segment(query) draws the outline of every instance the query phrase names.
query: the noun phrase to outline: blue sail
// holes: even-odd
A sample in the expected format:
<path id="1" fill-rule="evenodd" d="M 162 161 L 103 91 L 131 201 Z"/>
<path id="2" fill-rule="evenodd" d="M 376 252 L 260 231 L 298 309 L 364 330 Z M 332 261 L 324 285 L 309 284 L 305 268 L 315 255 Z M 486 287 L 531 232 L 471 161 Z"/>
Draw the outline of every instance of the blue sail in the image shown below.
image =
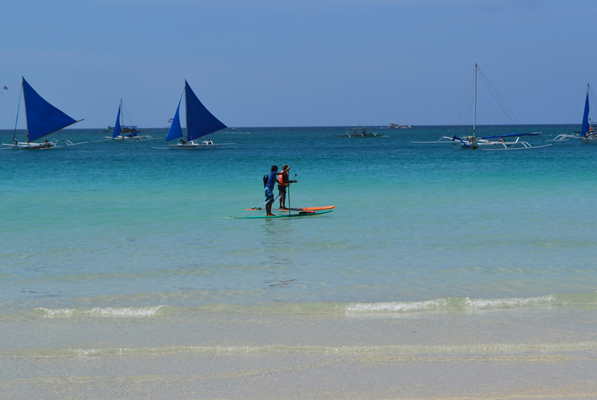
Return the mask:
<path id="1" fill-rule="evenodd" d="M 589 94 L 587 91 L 587 94 L 585 104 L 581 129 L 581 137 L 584 137 L 589 131 L 589 124 L 588 120 L 589 112 Z"/>
<path id="2" fill-rule="evenodd" d="M 117 117 L 114 129 L 113 138 L 115 138 L 119 136 L 121 131 L 120 118 L 121 110 L 121 106 L 119 106 Z"/>
<path id="3" fill-rule="evenodd" d="M 167 135 L 166 141 L 169 141 L 183 136 L 183 135 L 180 123 L 179 113 L 180 105 L 182 98 L 181 96 L 174 118 L 173 119 Z"/>
<path id="4" fill-rule="evenodd" d="M 190 141 L 228 127 L 226 126 L 207 110 L 191 89 L 187 81 L 185 79 L 185 97 L 186 107 L 187 129 L 187 140 Z"/>
<path id="5" fill-rule="evenodd" d="M 43 137 L 75 123 L 79 122 L 70 117 L 43 99 L 27 82 L 23 77 L 22 82 L 26 113 L 27 127 L 27 137 L 28 141 L 33 141 Z"/>

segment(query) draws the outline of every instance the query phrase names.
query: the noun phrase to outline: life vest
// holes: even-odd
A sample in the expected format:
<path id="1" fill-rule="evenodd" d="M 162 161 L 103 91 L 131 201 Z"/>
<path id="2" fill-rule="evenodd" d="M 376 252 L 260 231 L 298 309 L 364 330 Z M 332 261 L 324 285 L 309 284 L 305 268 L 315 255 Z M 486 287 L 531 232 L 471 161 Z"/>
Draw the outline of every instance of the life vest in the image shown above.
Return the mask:
<path id="1" fill-rule="evenodd" d="M 284 175 L 288 176 L 287 173 L 283 172 L 284 173 L 280 173 L 277 178 L 278 185 L 284 186 L 288 186 L 288 183 L 285 183 L 284 180 Z"/>

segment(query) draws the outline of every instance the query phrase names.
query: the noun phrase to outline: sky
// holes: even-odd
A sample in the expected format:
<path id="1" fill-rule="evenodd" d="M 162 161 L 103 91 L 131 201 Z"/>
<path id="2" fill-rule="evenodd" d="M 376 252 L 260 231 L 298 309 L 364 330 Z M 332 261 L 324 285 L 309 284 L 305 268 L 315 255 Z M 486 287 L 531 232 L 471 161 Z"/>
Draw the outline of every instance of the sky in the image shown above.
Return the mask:
<path id="1" fill-rule="evenodd" d="M 470 98 L 475 62 L 521 124 L 580 123 L 587 82 L 597 82 L 597 55 L 595 25 L 597 0 L 175 0 L 3 0 L 0 29 L 0 89 L 0 120 L 0 129 L 13 129 L 16 121 L 22 75 L 41 96 L 76 120 L 85 119 L 74 128 L 102 128 L 114 124 L 120 98 L 128 111 L 126 122 L 145 127 L 165 127 L 175 112 L 186 79 L 205 106 L 225 124 L 232 127 L 323 126 L 408 124 L 421 125 L 447 125 L 473 122 L 460 120 Z M 510 124 L 511 118 L 482 110 L 493 98 L 479 85 L 477 123 L 482 124 Z M 25 128 L 22 99 L 17 127 Z"/>

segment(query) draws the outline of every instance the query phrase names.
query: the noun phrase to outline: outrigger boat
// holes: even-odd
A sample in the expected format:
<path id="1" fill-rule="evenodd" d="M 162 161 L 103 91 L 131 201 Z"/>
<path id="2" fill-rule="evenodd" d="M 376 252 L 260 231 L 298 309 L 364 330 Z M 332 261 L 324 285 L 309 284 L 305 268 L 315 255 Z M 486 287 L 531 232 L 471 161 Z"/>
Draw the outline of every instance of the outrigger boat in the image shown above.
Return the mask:
<path id="1" fill-rule="evenodd" d="M 180 139 L 178 144 L 169 144 L 169 149 L 216 149 L 228 145 L 232 145 L 235 143 L 222 143 L 214 144 L 211 140 L 207 140 L 200 142 L 194 142 L 197 139 L 228 127 L 209 112 L 197 97 L 185 79 L 185 86 L 184 90 L 186 114 L 187 134 L 187 141 Z M 167 135 L 166 142 L 183 137 L 183 133 L 180 123 L 179 110 L 182 99 L 182 95 Z"/>
<path id="2" fill-rule="evenodd" d="M 391 129 L 406 129 L 411 128 L 414 126 L 412 125 L 400 125 L 396 123 L 389 123 L 388 128 Z"/>
<path id="3" fill-rule="evenodd" d="M 574 134 L 561 134 L 557 136 L 551 141 L 558 142 L 562 142 L 567 141 L 570 139 L 580 139 L 581 144 L 597 144 L 597 132 L 591 125 L 591 118 L 589 117 L 589 113 L 590 109 L 589 102 L 590 85 L 587 83 L 587 90 L 584 109 L 582 122 L 581 127 L 581 131 L 574 131 Z"/>
<path id="4" fill-rule="evenodd" d="M 469 149 L 474 150 L 478 149 L 499 151 L 502 150 L 526 150 L 551 146 L 551 144 L 536 146 L 532 146 L 529 142 L 520 140 L 521 137 L 530 136 L 539 136 L 542 132 L 533 132 L 515 133 L 499 135 L 494 135 L 481 137 L 477 137 L 476 132 L 477 96 L 477 75 L 478 67 L 475 63 L 474 99 L 474 111 L 472 135 L 461 138 L 455 135 L 451 137 L 445 135 L 437 141 L 427 142 L 411 141 L 411 143 L 427 144 L 438 143 L 449 143 L 456 149 Z M 507 139 L 511 138 L 517 138 L 513 141 Z"/>
<path id="5" fill-rule="evenodd" d="M 123 113 L 122 111 L 123 107 L 122 100 L 121 98 L 115 125 L 113 129 L 113 135 L 110 137 L 105 137 L 109 139 L 122 141 L 127 140 L 154 140 L 150 135 L 138 135 L 144 130 L 138 130 L 136 125 L 123 125 Z M 109 126 L 107 130 L 112 130 Z"/>
<path id="6" fill-rule="evenodd" d="M 347 128 L 347 133 L 344 135 L 335 135 L 333 136 L 339 137 L 360 138 L 380 137 L 384 136 L 382 134 L 370 133 L 367 132 L 367 128 L 360 127 L 358 128 L 353 128 L 351 129 Z M 350 134 L 349 131 L 353 131 Z M 372 128 L 369 129 L 372 130 Z"/>
<path id="7" fill-rule="evenodd" d="M 13 148 L 29 150 L 42 149 L 52 149 L 64 147 L 58 145 L 58 140 L 50 141 L 46 139 L 44 142 L 34 142 L 37 140 L 83 120 L 83 119 L 77 121 L 52 105 L 41 97 L 28 83 L 23 76 L 22 81 L 22 85 L 25 108 L 27 127 L 27 142 L 21 142 L 16 139 L 16 126 L 12 144 L 7 144 L 3 143 L 3 146 L 12 146 Z M 66 146 L 72 146 L 88 142 L 74 144 L 69 140 L 65 141 Z M 17 113 L 17 122 L 18 120 L 18 111 Z"/>

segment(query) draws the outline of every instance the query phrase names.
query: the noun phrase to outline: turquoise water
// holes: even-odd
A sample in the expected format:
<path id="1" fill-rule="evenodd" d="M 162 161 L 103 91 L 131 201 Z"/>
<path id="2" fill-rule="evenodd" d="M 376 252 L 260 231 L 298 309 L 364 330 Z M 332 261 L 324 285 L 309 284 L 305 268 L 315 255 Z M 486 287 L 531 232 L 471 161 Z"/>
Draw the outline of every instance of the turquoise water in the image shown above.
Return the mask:
<path id="1" fill-rule="evenodd" d="M 98 377 L 95 371 L 82 372 L 80 362 L 91 354 L 104 368 L 125 352 L 129 369 L 148 368 L 143 374 L 168 379 L 161 356 L 197 366 L 188 354 L 260 354 L 243 362 L 255 369 L 265 358 L 280 354 L 279 363 L 298 354 L 327 354 L 330 346 L 377 354 L 481 354 L 488 345 L 501 356 L 546 346 L 556 352 L 596 351 L 597 255 L 595 232 L 597 188 L 595 147 L 571 141 L 536 150 L 507 152 L 455 151 L 448 145 L 416 145 L 410 140 L 435 140 L 445 134 L 466 134 L 469 130 L 450 127 L 417 127 L 403 130 L 379 129 L 386 137 L 362 139 L 339 138 L 345 128 L 236 128 L 213 135 L 214 142 L 233 142 L 237 145 L 213 151 L 166 151 L 162 140 L 131 142 L 101 141 L 106 133 L 99 130 L 65 130 L 53 137 L 89 144 L 49 151 L 0 150 L 1 201 L 0 230 L 0 326 L 9 334 L 0 340 L 0 367 L 12 372 L 0 384 L 21 396 L 25 381 L 37 397 L 67 396 L 47 389 L 39 380 L 60 379 L 77 374 Z M 291 206 L 337 206 L 332 213 L 307 219 L 235 220 L 227 217 L 259 214 L 244 208 L 263 207 L 263 175 L 286 162 L 298 181 L 290 190 Z M 575 126 L 531 126 L 524 128 L 544 134 L 528 141 L 538 145 Z M 41 354 L 55 360 L 55 370 L 21 375 Z M 517 132 L 516 127 L 484 128 L 480 132 Z M 87 399 L 100 394 L 82 383 Z M 151 136 L 165 138 L 166 130 L 148 130 Z M 137 398 L 116 391 L 106 398 Z M 12 132 L 2 131 L 0 141 L 10 143 Z M 397 322 L 405 332 L 396 337 Z"/>

